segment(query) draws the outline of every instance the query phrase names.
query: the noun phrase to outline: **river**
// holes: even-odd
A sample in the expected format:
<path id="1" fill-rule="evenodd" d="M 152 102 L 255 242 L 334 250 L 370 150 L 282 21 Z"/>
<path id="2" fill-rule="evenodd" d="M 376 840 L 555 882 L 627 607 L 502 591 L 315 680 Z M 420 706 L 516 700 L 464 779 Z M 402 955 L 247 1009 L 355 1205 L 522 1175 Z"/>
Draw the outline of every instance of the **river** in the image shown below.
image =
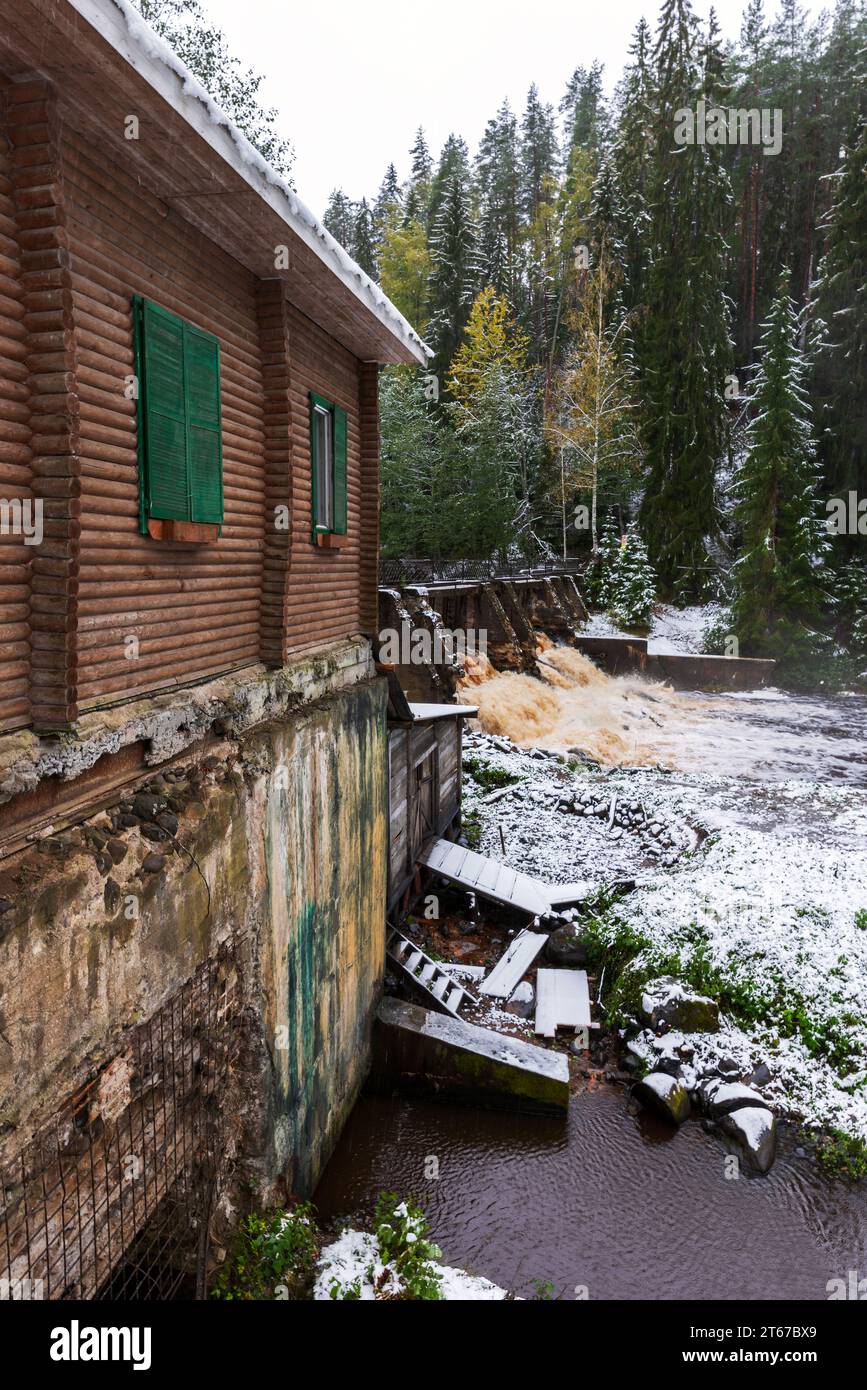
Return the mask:
<path id="1" fill-rule="evenodd" d="M 826 1300 L 828 1282 L 867 1269 L 867 1221 L 863 1186 L 823 1178 L 810 1158 L 797 1156 L 795 1136 L 783 1129 L 776 1165 L 767 1177 L 727 1180 L 724 1149 L 695 1123 L 676 1132 L 649 1114 L 630 1115 L 621 1096 L 600 1092 L 574 1098 L 567 1119 L 539 1119 L 404 1098 L 363 1097 L 354 1111 L 314 1198 L 324 1218 L 368 1210 L 382 1189 L 413 1196 L 428 1214 L 432 1235 L 444 1251 L 444 1262 L 482 1275 L 523 1297 L 537 1297 L 539 1284 L 552 1284 L 554 1297 L 572 1301 L 580 1288 L 591 1299 Z M 426 1179 L 432 1157 L 439 1162 L 438 1180 Z"/>
<path id="2" fill-rule="evenodd" d="M 768 1177 L 728 1179 L 724 1145 L 694 1120 L 676 1132 L 647 1113 L 634 1113 L 624 1093 L 605 1088 L 575 1097 L 563 1122 L 400 1098 L 362 1097 L 315 1196 L 324 1217 L 369 1210 L 381 1189 L 414 1196 L 426 1212 L 446 1263 L 468 1269 L 528 1298 L 548 1284 L 557 1298 L 626 1299 L 826 1299 L 829 1281 L 867 1272 L 867 1184 L 828 1179 L 804 1149 L 793 1126 L 781 1124 L 779 1158 Z M 792 977 L 814 962 L 817 983 L 802 986 L 807 996 L 827 978 L 821 953 L 846 937 L 850 971 L 864 953 L 864 933 L 852 930 L 851 914 L 867 904 L 867 796 L 867 699 L 790 695 L 772 689 L 747 695 L 679 694 L 636 678 L 607 679 L 571 648 L 546 651 L 547 679 L 490 672 L 462 694 L 481 706 L 481 728 L 521 745 L 567 752 L 574 744 L 615 770 L 606 785 L 617 792 L 630 765 L 649 769 L 626 780 L 626 793 L 691 810 L 729 835 L 733 851 L 730 876 L 749 897 L 736 914 L 742 931 L 748 908 L 756 918 L 751 942 L 779 966 L 798 947 Z M 530 800 L 500 803 L 482 838 L 483 852 L 497 855 L 501 834 L 529 872 L 550 877 L 558 863 L 569 880 L 595 866 L 604 877 L 642 875 L 641 849 L 626 838 L 610 843 L 604 823 L 553 816 Z M 724 903 L 728 889 L 724 870 L 715 879 L 702 853 L 671 878 L 671 915 L 690 913 L 700 887 L 705 902 Z M 785 1084 L 808 1107 L 832 1073 L 794 1070 Z M 829 899 L 815 928 L 806 906 Z M 432 1157 L 438 1164 L 438 1180 L 426 1178 Z M 525 775 L 513 755 L 500 763 Z M 835 917 L 834 885 L 845 902 Z M 736 926 L 718 928 L 723 945 Z M 762 864 L 784 881 L 762 877 Z"/>

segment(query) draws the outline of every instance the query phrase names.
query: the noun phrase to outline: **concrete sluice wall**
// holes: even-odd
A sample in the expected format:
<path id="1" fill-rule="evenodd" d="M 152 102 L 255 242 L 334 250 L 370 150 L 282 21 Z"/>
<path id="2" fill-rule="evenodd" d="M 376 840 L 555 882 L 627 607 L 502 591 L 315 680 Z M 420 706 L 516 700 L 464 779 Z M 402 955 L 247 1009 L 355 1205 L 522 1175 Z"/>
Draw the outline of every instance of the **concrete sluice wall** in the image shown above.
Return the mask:
<path id="1" fill-rule="evenodd" d="M 401 661 L 395 663 L 400 681 L 411 701 L 452 703 L 465 668 L 462 659 L 449 660 L 449 644 L 442 635 L 458 633 L 465 637 L 470 660 L 484 675 L 487 670 L 485 659 L 497 670 L 538 675 L 537 637 L 541 632 L 556 642 L 577 645 L 578 632 L 588 614 L 573 577 L 569 575 L 420 586 L 380 590 L 379 623 L 381 632 L 427 632 L 435 658 L 431 660 L 406 659 L 408 643 L 403 645 Z"/>
<path id="2" fill-rule="evenodd" d="M 424 660 L 417 652 L 409 659 L 409 641 L 401 644 L 401 660 L 395 664 L 401 683 L 411 701 L 452 703 L 462 679 L 471 685 L 495 672 L 511 672 L 540 677 L 538 640 L 541 636 L 584 653 L 608 676 L 640 675 L 684 691 L 750 691 L 771 683 L 775 668 L 774 661 L 694 654 L 649 652 L 647 638 L 633 636 L 595 637 L 583 634 L 588 612 L 572 575 L 439 584 L 380 590 L 379 613 L 380 631 L 428 634 L 434 658 Z M 442 640 L 452 634 L 465 636 L 469 661 L 449 658 L 449 642 Z"/>

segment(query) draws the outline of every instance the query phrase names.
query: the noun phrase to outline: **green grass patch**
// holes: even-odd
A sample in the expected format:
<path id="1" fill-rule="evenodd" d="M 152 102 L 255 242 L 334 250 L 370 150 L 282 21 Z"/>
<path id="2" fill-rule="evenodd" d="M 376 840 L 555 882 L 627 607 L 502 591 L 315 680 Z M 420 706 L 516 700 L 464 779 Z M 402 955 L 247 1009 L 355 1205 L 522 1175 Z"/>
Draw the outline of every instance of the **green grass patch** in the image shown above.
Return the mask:
<path id="1" fill-rule="evenodd" d="M 867 1178 L 867 1142 L 857 1137 L 835 1129 L 820 1140 L 817 1149 L 817 1156 L 822 1166 L 829 1175 L 855 1180 Z"/>
<path id="2" fill-rule="evenodd" d="M 695 922 L 683 931 L 683 941 L 667 952 L 654 948 L 648 938 L 625 916 L 621 905 L 600 902 L 582 925 L 581 934 L 587 946 L 591 963 L 596 971 L 606 968 L 603 1005 L 608 1026 L 623 1026 L 627 1019 L 639 1013 L 642 992 L 649 981 L 668 974 L 699 993 L 715 1000 L 726 1014 L 745 1027 L 758 1025 L 775 1030 L 781 1037 L 799 1040 L 812 1059 L 827 1061 L 842 1078 L 862 1064 L 863 1047 L 856 1033 L 863 1021 L 849 1010 L 825 1018 L 816 1017 L 815 1004 L 785 980 L 779 970 L 757 960 L 755 979 L 737 973 L 738 961 L 714 962 Z M 841 958 L 836 973 L 841 974 L 846 958 Z"/>
<path id="3" fill-rule="evenodd" d="M 483 828 L 480 813 L 474 809 L 463 811 L 461 823 L 461 828 L 469 846 L 474 851 L 478 850 L 481 840 Z"/>
<path id="4" fill-rule="evenodd" d="M 523 779 L 504 770 L 489 765 L 476 758 L 464 758 L 462 766 L 465 773 L 486 793 L 516 785 Z"/>

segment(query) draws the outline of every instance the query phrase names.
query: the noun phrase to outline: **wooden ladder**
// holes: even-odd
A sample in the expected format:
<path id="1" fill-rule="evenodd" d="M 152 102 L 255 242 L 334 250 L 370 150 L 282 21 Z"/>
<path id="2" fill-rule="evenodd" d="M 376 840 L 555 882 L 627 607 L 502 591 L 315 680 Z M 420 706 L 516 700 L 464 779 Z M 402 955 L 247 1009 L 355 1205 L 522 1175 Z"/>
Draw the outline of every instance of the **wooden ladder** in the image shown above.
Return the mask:
<path id="1" fill-rule="evenodd" d="M 386 946 L 388 960 L 433 1009 L 456 1016 L 464 1001 L 477 1002 L 473 995 L 444 970 L 413 942 L 395 929 L 389 928 Z"/>

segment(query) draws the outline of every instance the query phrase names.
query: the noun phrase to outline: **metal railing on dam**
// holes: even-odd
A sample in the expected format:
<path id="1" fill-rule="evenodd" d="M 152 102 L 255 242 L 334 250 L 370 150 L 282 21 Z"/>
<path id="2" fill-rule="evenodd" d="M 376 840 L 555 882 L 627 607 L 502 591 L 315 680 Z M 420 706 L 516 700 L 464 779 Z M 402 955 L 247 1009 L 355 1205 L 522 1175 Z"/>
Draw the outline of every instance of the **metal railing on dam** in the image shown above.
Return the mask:
<path id="1" fill-rule="evenodd" d="M 482 582 L 500 579 L 532 578 L 561 575 L 576 575 L 583 572 L 584 563 L 576 559 L 537 561 L 531 562 L 524 559 L 496 560 L 463 559 L 447 561 L 419 558 L 409 559 L 382 559 L 379 566 L 379 587 L 400 586 L 410 584 L 463 583 Z"/>

